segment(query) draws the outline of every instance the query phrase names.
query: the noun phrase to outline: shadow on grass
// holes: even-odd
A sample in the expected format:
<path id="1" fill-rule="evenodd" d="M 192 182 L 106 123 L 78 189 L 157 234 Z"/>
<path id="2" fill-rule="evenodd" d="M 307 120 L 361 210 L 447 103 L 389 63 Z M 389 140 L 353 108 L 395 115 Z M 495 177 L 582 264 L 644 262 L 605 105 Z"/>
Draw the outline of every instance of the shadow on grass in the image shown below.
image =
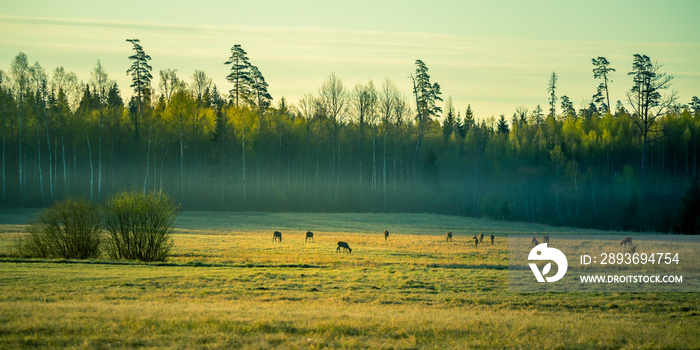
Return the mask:
<path id="1" fill-rule="evenodd" d="M 483 264 L 479 265 L 459 264 L 428 264 L 427 267 L 435 268 L 458 269 L 472 269 L 481 270 L 485 269 L 492 270 L 507 270 L 509 265 L 503 265 Z"/>
<path id="2" fill-rule="evenodd" d="M 97 265 L 137 266 L 153 266 L 176 267 L 220 267 L 243 268 L 322 268 L 326 268 L 329 266 L 305 264 L 269 264 L 257 263 L 235 264 L 209 263 L 205 263 L 198 261 L 194 261 L 182 263 L 166 262 L 152 262 L 130 261 L 106 260 L 81 260 L 59 259 L 37 259 L 10 257 L 0 257 L 0 263 L 35 263 L 58 264 L 74 264 Z"/>

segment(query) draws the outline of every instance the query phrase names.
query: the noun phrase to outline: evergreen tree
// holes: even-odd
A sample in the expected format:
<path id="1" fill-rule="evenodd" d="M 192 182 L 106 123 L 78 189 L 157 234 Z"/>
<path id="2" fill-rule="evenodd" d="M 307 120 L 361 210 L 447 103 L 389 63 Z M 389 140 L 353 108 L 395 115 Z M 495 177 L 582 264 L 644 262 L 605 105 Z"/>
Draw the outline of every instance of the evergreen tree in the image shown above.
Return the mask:
<path id="1" fill-rule="evenodd" d="M 597 58 L 593 58 L 592 63 L 594 66 L 593 72 L 594 78 L 599 79 L 603 79 L 603 82 L 598 86 L 597 93 L 593 96 L 597 103 L 602 104 L 603 102 L 603 91 L 605 95 L 605 105 L 607 113 L 611 112 L 609 108 L 610 104 L 608 84 L 608 74 L 612 72 L 616 72 L 614 68 L 609 68 L 609 63 L 605 57 L 599 57 Z"/>
<path id="2" fill-rule="evenodd" d="M 676 97 L 674 93 L 666 97 L 661 96 L 661 92 L 669 87 L 673 77 L 664 73 L 659 72 L 661 65 L 657 63 L 652 63 L 651 59 L 646 55 L 634 54 L 633 70 L 627 74 L 633 76 L 634 85 L 628 94 L 628 100 L 634 111 L 637 117 L 632 120 L 638 128 L 642 136 L 641 169 L 642 174 L 645 170 L 646 154 L 647 143 L 654 140 L 649 138 L 655 131 L 654 127 L 658 117 L 662 115 L 675 103 Z"/>
<path id="3" fill-rule="evenodd" d="M 260 111 L 266 110 L 270 105 L 272 98 L 268 91 L 268 84 L 259 70 L 256 66 L 250 66 L 250 90 L 255 100 L 255 103 L 258 107 Z"/>
<path id="4" fill-rule="evenodd" d="M 542 124 L 544 120 L 544 116 L 543 111 L 540 105 L 536 105 L 538 106 L 533 111 L 531 117 L 532 122 L 536 125 L 538 125 Z"/>
<path id="5" fill-rule="evenodd" d="M 425 129 L 427 124 L 433 116 L 437 116 L 443 110 L 435 102 L 442 101 L 440 87 L 438 83 L 431 84 L 428 69 L 424 62 L 419 59 L 415 61 L 416 68 L 415 75 L 410 76 L 413 83 L 413 91 L 416 102 L 417 117 L 418 121 L 419 135 L 416 145 L 416 149 L 414 159 L 414 171 L 419 156 L 425 134 Z"/>
<path id="6" fill-rule="evenodd" d="M 561 102 L 562 114 L 566 117 L 571 117 L 575 115 L 575 110 L 573 104 L 567 95 L 563 95 L 561 98 Z"/>
<path id="7" fill-rule="evenodd" d="M 445 117 L 443 121 L 442 127 L 443 137 L 446 146 L 449 142 L 449 140 L 457 127 L 457 122 L 455 118 L 455 111 L 452 103 L 452 99 L 453 98 L 449 97 L 445 105 L 446 113 Z"/>
<path id="8" fill-rule="evenodd" d="M 497 125 L 497 133 L 501 135 L 508 135 L 509 131 L 509 127 L 507 123 L 503 114 L 501 114 Z"/>
<path id="9" fill-rule="evenodd" d="M 472 110 L 470 106 L 470 104 L 468 104 L 467 110 L 466 110 L 464 118 L 464 122 L 462 123 L 464 127 L 464 132 L 466 133 L 471 129 L 473 128 L 475 124 L 473 111 Z"/>
<path id="10" fill-rule="evenodd" d="M 553 71 L 551 76 L 549 82 L 547 90 L 550 96 L 549 99 L 549 103 L 550 107 L 549 112 L 549 116 L 555 116 L 556 114 L 556 104 L 557 100 L 556 93 L 556 85 L 558 78 L 555 72 Z"/>
<path id="11" fill-rule="evenodd" d="M 138 112 L 140 113 L 142 108 L 141 105 L 144 101 L 144 98 L 150 88 L 152 76 L 151 72 L 152 68 L 148 63 L 151 59 L 151 57 L 145 53 L 139 39 L 127 39 L 126 41 L 132 44 L 135 53 L 128 58 L 133 62 L 130 68 L 126 71 L 127 75 L 131 74 L 132 80 L 132 84 L 130 85 L 134 90 L 138 97 Z"/>
<path id="12" fill-rule="evenodd" d="M 234 85 L 230 92 L 236 107 L 240 106 L 240 101 L 244 99 L 249 95 L 250 87 L 252 83 L 251 66 L 247 54 L 240 44 L 235 44 L 231 49 L 231 55 L 228 60 L 223 64 L 227 65 L 231 65 L 230 72 L 227 76 L 226 79 Z"/>
<path id="13" fill-rule="evenodd" d="M 700 100 L 697 96 L 693 96 L 690 103 L 689 104 L 689 108 L 692 113 L 697 114 L 699 111 L 700 113 Z"/>

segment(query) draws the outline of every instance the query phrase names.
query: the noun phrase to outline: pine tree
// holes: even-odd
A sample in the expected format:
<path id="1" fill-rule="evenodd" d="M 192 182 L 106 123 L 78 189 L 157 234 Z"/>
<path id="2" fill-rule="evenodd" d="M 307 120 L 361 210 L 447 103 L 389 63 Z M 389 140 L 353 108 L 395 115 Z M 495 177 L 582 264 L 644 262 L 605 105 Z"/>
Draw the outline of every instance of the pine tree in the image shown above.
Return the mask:
<path id="1" fill-rule="evenodd" d="M 661 95 L 661 91 L 668 88 L 674 76 L 659 72 L 661 65 L 657 63 L 653 63 L 648 56 L 644 55 L 634 54 L 633 69 L 628 75 L 632 75 L 634 84 L 633 88 L 627 94 L 628 100 L 638 118 L 632 119 L 642 135 L 641 172 L 643 173 L 645 169 L 646 144 L 654 140 L 650 138 L 651 134 L 655 132 L 654 127 L 658 117 L 662 115 L 675 103 L 676 97 L 674 92 L 670 96 L 664 97 Z"/>
<path id="2" fill-rule="evenodd" d="M 444 141 L 446 145 L 449 143 L 449 140 L 455 131 L 457 124 L 455 117 L 455 111 L 453 106 L 451 97 L 449 97 L 446 103 L 446 113 L 445 117 L 443 121 L 442 129 Z"/>
<path id="3" fill-rule="evenodd" d="M 566 117 L 573 117 L 575 114 L 573 103 L 572 103 L 567 95 L 563 95 L 561 98 L 561 102 L 562 114 Z"/>
<path id="4" fill-rule="evenodd" d="M 551 76 L 549 82 L 547 90 L 550 95 L 549 102 L 550 106 L 549 113 L 550 116 L 555 116 L 556 114 L 556 104 L 557 100 L 556 93 L 556 85 L 558 78 L 555 72 L 553 71 Z"/>
<path id="5" fill-rule="evenodd" d="M 234 85 L 230 92 L 236 107 L 240 106 L 240 101 L 248 97 L 251 88 L 252 80 L 251 65 L 247 56 L 247 54 L 240 44 L 235 44 L 231 49 L 231 55 L 228 60 L 223 64 L 227 65 L 231 65 L 230 72 L 227 76 L 226 79 Z"/>
<path id="6" fill-rule="evenodd" d="M 508 135 L 509 131 L 509 127 L 507 123 L 503 114 L 501 114 L 499 120 L 497 124 L 497 133 L 501 135 Z"/>
<path id="7" fill-rule="evenodd" d="M 133 46 L 134 54 L 128 58 L 132 61 L 131 67 L 126 71 L 127 75 L 131 74 L 132 78 L 132 84 L 130 85 L 134 90 L 138 97 L 138 112 L 140 113 L 142 108 L 141 105 L 144 101 L 144 97 L 149 89 L 152 78 L 152 73 L 151 75 L 152 68 L 148 63 L 151 59 L 151 57 L 145 53 L 139 39 L 127 39 L 126 41 L 131 43 Z"/>
<path id="8" fill-rule="evenodd" d="M 416 102 L 417 115 L 419 131 L 419 136 L 416 144 L 416 148 L 414 160 L 414 169 L 415 169 L 424 137 L 427 123 L 434 116 L 436 116 L 443 111 L 435 102 L 442 101 L 440 87 L 438 83 L 431 84 L 428 69 L 424 62 L 419 59 L 415 61 L 416 68 L 415 75 L 410 76 L 413 82 L 413 91 Z"/>
<path id="9" fill-rule="evenodd" d="M 594 96 L 594 100 L 600 104 L 603 102 L 603 91 L 605 94 L 605 105 L 609 114 L 610 110 L 610 104 L 608 84 L 608 74 L 612 72 L 616 72 L 614 68 L 609 68 L 609 63 L 605 57 L 599 57 L 597 58 L 593 58 L 592 63 L 595 68 L 593 69 L 594 79 L 602 78 L 603 82 L 598 86 L 597 92 Z"/>

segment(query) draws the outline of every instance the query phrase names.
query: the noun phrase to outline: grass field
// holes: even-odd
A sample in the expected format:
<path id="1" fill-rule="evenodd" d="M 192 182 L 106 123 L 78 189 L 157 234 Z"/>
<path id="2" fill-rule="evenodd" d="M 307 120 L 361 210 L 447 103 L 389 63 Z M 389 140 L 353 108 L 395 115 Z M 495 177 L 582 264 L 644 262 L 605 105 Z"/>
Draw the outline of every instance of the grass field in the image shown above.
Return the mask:
<path id="1" fill-rule="evenodd" d="M 423 214 L 327 214 L 183 212 L 177 220 L 172 255 L 166 263 L 153 264 L 107 261 L 24 260 L 12 257 L 12 245 L 34 213 L 28 210 L 0 211 L 0 349 L 39 348 L 409 348 L 652 348 L 681 349 L 700 348 L 700 294 L 692 293 L 508 293 L 508 248 L 504 237 L 509 234 L 538 235 L 579 234 L 596 235 L 597 231 Z M 496 244 L 476 247 L 467 239 L 480 232 L 496 235 Z M 336 241 L 347 241 L 353 249 L 352 254 L 336 254 Z M 308 230 L 315 232 L 315 243 L 304 243 L 304 233 Z M 272 243 L 272 230 L 283 232 L 283 242 Z M 455 233 L 454 242 L 445 243 L 444 234 L 448 229 Z M 391 232 L 388 242 L 382 237 L 385 229 Z"/>

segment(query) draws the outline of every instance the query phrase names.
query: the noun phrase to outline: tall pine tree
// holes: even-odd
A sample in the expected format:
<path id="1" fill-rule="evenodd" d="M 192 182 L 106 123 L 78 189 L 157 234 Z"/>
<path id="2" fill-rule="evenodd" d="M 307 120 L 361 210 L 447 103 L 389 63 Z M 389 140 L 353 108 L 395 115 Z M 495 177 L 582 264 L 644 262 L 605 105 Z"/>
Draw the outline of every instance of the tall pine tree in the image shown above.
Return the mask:
<path id="1" fill-rule="evenodd" d="M 230 92 L 234 102 L 234 105 L 238 107 L 240 105 L 240 101 L 248 97 L 251 87 L 253 78 L 252 76 L 251 65 L 247 56 L 247 54 L 240 44 L 235 44 L 231 49 L 231 55 L 228 60 L 223 64 L 227 65 L 231 65 L 230 72 L 227 76 L 226 79 L 234 85 Z"/>

